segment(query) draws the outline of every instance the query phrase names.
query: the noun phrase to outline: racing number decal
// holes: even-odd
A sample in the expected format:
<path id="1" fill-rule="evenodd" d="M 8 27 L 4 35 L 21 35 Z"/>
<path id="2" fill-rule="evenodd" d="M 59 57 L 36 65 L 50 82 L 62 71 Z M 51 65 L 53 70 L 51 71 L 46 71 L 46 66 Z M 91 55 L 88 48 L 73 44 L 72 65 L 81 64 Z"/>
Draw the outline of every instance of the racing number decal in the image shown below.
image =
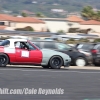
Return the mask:
<path id="1" fill-rule="evenodd" d="M 29 51 L 22 51 L 21 54 L 22 57 L 29 57 Z"/>

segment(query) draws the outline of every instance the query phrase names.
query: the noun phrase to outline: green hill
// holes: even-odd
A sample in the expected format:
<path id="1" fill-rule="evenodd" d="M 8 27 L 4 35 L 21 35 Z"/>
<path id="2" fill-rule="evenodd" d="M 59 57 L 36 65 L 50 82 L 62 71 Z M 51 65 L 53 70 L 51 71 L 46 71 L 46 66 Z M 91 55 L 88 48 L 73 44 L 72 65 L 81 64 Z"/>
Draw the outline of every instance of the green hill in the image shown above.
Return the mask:
<path id="1" fill-rule="evenodd" d="M 3 10 L 9 10 L 14 12 L 12 13 L 20 13 L 22 9 L 23 10 L 27 10 L 35 13 L 40 12 L 41 12 L 45 15 L 49 17 L 65 17 L 68 11 L 69 12 L 80 12 L 84 6 L 90 5 L 91 6 L 95 8 L 100 9 L 100 0 L 0 0 L 0 8 L 1 10 L 5 9 Z M 51 9 L 62 9 L 66 12 L 61 13 L 57 13 L 51 12 Z"/>

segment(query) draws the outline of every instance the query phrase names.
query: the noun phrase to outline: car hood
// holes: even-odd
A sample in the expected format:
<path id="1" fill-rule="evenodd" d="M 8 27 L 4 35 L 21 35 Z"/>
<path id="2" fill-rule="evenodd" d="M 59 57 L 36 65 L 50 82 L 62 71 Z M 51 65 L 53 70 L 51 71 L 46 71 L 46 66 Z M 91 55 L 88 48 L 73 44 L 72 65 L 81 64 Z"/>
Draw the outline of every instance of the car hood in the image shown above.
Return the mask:
<path id="1" fill-rule="evenodd" d="M 43 55 L 47 56 L 60 55 L 60 56 L 70 58 L 69 55 L 66 54 L 61 52 L 49 49 L 41 49 L 41 51 L 43 54 Z"/>
<path id="2" fill-rule="evenodd" d="M 45 51 L 50 52 L 58 52 L 60 51 L 56 51 L 51 49 L 41 49 L 41 51 L 43 51 L 47 52 Z"/>

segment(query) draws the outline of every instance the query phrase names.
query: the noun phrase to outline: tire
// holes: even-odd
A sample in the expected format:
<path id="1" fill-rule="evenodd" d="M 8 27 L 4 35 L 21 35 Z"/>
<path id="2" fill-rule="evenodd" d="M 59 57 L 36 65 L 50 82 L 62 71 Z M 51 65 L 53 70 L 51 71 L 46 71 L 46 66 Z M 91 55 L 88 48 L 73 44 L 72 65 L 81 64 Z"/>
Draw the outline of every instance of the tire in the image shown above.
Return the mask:
<path id="1" fill-rule="evenodd" d="M 8 56 L 5 54 L 0 54 L 0 67 L 6 67 L 7 63 L 8 65 L 9 60 Z"/>
<path id="2" fill-rule="evenodd" d="M 50 59 L 49 64 L 52 69 L 60 69 L 63 64 L 63 59 L 59 56 L 54 56 Z"/>
<path id="3" fill-rule="evenodd" d="M 86 58 L 80 57 L 78 57 L 75 61 L 75 65 L 79 67 L 83 67 L 87 65 L 87 63 L 85 59 Z"/>
<path id="4" fill-rule="evenodd" d="M 47 65 L 42 65 L 42 67 L 48 69 L 50 67 Z"/>
<path id="5" fill-rule="evenodd" d="M 96 66 L 100 66 L 100 64 L 96 63 L 93 64 Z"/>

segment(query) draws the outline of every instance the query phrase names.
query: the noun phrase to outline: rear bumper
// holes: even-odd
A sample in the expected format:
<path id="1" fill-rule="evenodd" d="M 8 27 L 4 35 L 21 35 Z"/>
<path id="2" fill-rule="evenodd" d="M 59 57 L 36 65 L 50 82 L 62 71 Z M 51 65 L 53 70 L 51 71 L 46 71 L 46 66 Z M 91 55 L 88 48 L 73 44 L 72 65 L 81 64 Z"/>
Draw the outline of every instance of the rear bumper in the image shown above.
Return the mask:
<path id="1" fill-rule="evenodd" d="M 88 64 L 93 64 L 93 57 L 92 56 L 88 56 L 86 57 L 87 63 Z"/>
<path id="2" fill-rule="evenodd" d="M 100 64 L 100 57 L 94 57 L 93 59 L 93 63 L 97 63 Z"/>

